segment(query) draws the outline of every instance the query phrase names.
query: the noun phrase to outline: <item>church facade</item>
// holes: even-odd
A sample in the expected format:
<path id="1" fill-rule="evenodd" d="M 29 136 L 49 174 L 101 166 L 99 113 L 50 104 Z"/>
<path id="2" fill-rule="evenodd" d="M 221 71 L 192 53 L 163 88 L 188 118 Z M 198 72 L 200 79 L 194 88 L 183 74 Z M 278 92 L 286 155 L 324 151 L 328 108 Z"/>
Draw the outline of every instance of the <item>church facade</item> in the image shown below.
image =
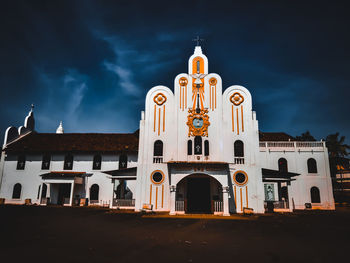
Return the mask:
<path id="1" fill-rule="evenodd" d="M 290 211 L 297 209 L 334 209 L 334 204 L 327 149 L 323 141 L 298 141 L 284 133 L 260 133 L 256 114 L 252 109 L 252 96 L 245 87 L 234 85 L 223 90 L 220 75 L 208 72 L 208 61 L 200 46 L 196 46 L 194 53 L 188 60 L 188 72 L 180 74 L 174 80 L 174 92 L 166 86 L 154 86 L 146 95 L 145 110 L 141 115 L 139 130 L 131 134 L 65 134 L 61 124 L 56 134 L 38 133 L 34 131 L 34 113 L 30 112 L 23 127 L 18 128 L 10 127 L 6 132 L 1 161 L 1 173 L 0 198 L 6 203 L 23 203 L 77 205 L 101 205 L 119 209 L 149 210 L 173 214 L 202 213 L 212 213 L 227 216 L 233 213 L 263 213 L 267 210 Z"/>

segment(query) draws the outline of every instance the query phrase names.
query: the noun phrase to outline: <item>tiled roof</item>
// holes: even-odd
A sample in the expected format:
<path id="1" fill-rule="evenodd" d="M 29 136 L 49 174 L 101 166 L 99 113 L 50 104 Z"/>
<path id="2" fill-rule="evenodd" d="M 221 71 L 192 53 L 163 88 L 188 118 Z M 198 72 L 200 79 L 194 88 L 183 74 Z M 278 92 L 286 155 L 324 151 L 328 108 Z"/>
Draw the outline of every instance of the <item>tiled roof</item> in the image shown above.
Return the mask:
<path id="1" fill-rule="evenodd" d="M 283 132 L 259 132 L 259 140 L 262 141 L 295 141 L 297 140 L 293 137 Z"/>
<path id="2" fill-rule="evenodd" d="M 5 148 L 5 152 L 34 152 L 32 153 L 41 152 L 39 153 L 47 152 L 138 152 L 138 147 L 139 135 L 137 130 L 135 133 L 129 133 L 125 134 L 121 133 L 117 134 L 109 133 L 110 134 L 96 133 L 67 133 L 63 134 L 47 133 L 39 133 L 33 132 L 24 136 L 9 144 Z"/>

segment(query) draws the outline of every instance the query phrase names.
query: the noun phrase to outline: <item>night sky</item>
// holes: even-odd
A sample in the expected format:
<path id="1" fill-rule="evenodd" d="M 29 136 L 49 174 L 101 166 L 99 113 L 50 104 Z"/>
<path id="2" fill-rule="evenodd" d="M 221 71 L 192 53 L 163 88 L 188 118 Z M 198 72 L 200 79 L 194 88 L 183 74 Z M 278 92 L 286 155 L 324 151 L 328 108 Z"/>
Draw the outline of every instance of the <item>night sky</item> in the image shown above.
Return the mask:
<path id="1" fill-rule="evenodd" d="M 138 129 L 140 113 L 144 108 L 145 96 L 148 90 L 156 85 L 164 85 L 173 90 L 173 82 L 176 75 L 187 71 L 188 58 L 192 55 L 195 44 L 192 40 L 198 35 L 205 40 L 201 45 L 209 61 L 209 72 L 219 73 L 223 80 L 223 90 L 232 85 L 244 85 L 253 95 L 253 108 L 257 113 L 260 130 L 274 132 L 282 131 L 295 136 L 309 130 L 318 140 L 338 131 L 350 139 L 349 103 L 350 63 L 350 10 L 339 1 L 318 2 L 278 1 L 239 2 L 229 1 L 158 1 L 16 1 L 1 1 L 0 16 L 0 91 L 1 104 L 0 119 L 1 139 L 8 126 L 21 126 L 31 104 L 35 103 L 36 131 L 41 132 L 54 132 L 62 119 L 65 132 L 132 132 Z"/>

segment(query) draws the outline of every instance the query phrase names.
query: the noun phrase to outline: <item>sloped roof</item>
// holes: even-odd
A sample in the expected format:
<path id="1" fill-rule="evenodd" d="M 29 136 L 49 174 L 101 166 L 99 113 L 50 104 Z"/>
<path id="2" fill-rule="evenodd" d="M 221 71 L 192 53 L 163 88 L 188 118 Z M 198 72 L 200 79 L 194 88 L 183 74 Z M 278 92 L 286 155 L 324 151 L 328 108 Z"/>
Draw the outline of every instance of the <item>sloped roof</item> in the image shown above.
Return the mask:
<path id="1" fill-rule="evenodd" d="M 283 132 L 259 132 L 259 140 L 262 141 L 296 141 L 296 138 L 293 137 Z"/>
<path id="2" fill-rule="evenodd" d="M 107 133 L 67 133 L 63 134 L 47 133 L 39 133 L 33 132 L 24 136 L 9 144 L 5 148 L 5 152 L 41 152 L 39 153 L 48 152 L 138 152 L 138 130 L 134 133 Z"/>

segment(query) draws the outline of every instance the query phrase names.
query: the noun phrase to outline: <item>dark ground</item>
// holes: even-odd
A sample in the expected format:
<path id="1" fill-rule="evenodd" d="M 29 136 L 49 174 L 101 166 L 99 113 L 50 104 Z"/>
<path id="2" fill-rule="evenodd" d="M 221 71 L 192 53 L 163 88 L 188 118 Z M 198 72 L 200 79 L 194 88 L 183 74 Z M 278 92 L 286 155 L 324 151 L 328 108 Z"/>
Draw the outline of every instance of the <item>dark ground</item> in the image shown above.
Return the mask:
<path id="1" fill-rule="evenodd" d="M 242 216 L 237 220 L 187 219 L 176 219 L 143 217 L 139 214 L 115 213 L 105 209 L 94 208 L 48 207 L 26 206 L 0 206 L 0 262 L 7 262 L 163 262 L 350 262 L 350 208 L 338 208 L 336 212 L 322 211 L 308 211 L 289 214 L 280 214 L 255 216 Z"/>

